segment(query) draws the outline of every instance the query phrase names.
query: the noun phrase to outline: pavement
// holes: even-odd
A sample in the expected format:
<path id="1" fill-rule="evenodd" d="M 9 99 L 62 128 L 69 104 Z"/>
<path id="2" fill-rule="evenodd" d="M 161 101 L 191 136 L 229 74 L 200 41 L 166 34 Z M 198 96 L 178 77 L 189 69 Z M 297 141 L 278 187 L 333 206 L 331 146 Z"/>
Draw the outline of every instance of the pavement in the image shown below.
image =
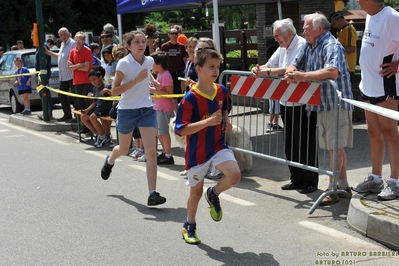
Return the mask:
<path id="1" fill-rule="evenodd" d="M 367 194 L 354 194 L 350 201 L 347 217 L 347 221 L 351 228 L 364 235 L 394 250 L 399 251 L 399 198 L 391 201 L 379 201 L 376 194 L 369 193 Z M 47 122 L 41 120 L 37 117 L 43 113 L 40 111 L 33 111 L 32 115 L 26 116 L 18 114 L 13 114 L 9 116 L 9 122 L 18 125 L 38 131 L 48 131 L 52 132 L 69 131 L 77 131 L 77 123 L 58 122 L 57 120 L 51 120 Z M 63 114 L 61 109 L 53 109 L 53 116 L 56 118 L 61 118 Z M 356 139 L 357 130 L 354 130 L 354 139 Z M 116 133 L 113 130 L 113 135 Z"/>

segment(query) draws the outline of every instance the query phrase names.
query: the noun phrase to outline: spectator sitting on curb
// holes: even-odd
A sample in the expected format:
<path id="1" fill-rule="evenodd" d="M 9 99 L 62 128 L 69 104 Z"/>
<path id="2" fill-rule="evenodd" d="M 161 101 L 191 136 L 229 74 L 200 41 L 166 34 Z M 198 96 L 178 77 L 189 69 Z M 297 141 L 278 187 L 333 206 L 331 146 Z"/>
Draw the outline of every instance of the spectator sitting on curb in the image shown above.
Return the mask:
<path id="1" fill-rule="evenodd" d="M 103 129 L 101 122 L 97 119 L 103 116 L 108 116 L 112 105 L 112 101 L 96 99 L 88 108 L 81 110 L 82 113 L 81 116 L 82 123 L 93 133 L 96 138 L 95 146 L 99 148 L 103 146 L 107 140 L 107 136 Z M 111 90 L 111 85 L 105 85 L 103 82 L 103 76 L 105 75 L 105 71 L 101 66 L 91 70 L 88 75 L 90 81 L 93 86 L 93 91 L 88 96 L 103 97 L 112 95 Z"/>

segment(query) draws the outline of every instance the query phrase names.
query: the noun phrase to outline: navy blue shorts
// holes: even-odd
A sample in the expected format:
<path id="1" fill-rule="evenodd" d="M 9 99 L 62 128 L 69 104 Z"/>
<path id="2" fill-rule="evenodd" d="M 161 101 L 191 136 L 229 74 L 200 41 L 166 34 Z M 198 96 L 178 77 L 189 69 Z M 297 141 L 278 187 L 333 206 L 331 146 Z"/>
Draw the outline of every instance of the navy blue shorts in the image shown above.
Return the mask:
<path id="1" fill-rule="evenodd" d="M 110 109 L 108 108 L 103 107 L 99 106 L 99 107 L 92 108 L 88 113 L 87 115 L 89 115 L 89 116 L 94 113 L 97 117 L 108 116 L 109 114 Z"/>

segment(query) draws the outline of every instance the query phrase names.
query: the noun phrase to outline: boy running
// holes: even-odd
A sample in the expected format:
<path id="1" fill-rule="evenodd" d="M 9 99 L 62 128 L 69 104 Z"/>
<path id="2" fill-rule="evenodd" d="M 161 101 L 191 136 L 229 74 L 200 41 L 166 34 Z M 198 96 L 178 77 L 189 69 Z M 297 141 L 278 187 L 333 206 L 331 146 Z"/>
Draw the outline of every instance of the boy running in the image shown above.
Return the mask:
<path id="1" fill-rule="evenodd" d="M 219 194 L 237 184 L 241 178 L 241 173 L 232 151 L 228 149 L 224 139 L 224 131 L 230 131 L 232 126 L 229 120 L 227 111 L 228 91 L 223 85 L 213 83 L 218 77 L 220 71 L 219 67 L 223 57 L 216 51 L 212 49 L 196 50 L 195 59 L 195 68 L 198 74 L 198 81 L 184 97 L 179 106 L 176 119 L 175 130 L 177 134 L 186 136 L 186 153 L 185 157 L 186 163 L 185 168 L 187 172 L 188 179 L 186 183 L 190 186 L 190 194 L 187 203 L 187 219 L 183 226 L 182 231 L 183 239 L 190 244 L 196 244 L 201 243 L 196 232 L 196 223 L 195 218 L 197 211 L 199 201 L 203 192 L 204 179 L 205 175 L 209 172 L 214 175 L 221 173 L 224 174 L 216 186 L 208 188 L 205 194 L 205 198 L 210 206 L 210 215 L 214 221 L 221 221 L 223 213 L 219 200 Z"/>

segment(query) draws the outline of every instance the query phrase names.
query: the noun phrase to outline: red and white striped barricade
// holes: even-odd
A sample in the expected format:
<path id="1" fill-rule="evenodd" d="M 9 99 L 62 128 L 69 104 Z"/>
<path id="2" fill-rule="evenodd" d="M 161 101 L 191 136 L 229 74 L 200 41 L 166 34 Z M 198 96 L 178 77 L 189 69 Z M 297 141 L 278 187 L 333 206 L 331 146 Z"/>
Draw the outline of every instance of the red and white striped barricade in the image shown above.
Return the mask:
<path id="1" fill-rule="evenodd" d="M 314 105 L 320 105 L 320 84 L 318 83 L 302 82 L 289 84 L 284 80 L 269 78 L 257 78 L 245 76 L 241 76 L 231 75 L 231 94 L 241 96 L 277 100 L 285 102 L 290 102 Z"/>

